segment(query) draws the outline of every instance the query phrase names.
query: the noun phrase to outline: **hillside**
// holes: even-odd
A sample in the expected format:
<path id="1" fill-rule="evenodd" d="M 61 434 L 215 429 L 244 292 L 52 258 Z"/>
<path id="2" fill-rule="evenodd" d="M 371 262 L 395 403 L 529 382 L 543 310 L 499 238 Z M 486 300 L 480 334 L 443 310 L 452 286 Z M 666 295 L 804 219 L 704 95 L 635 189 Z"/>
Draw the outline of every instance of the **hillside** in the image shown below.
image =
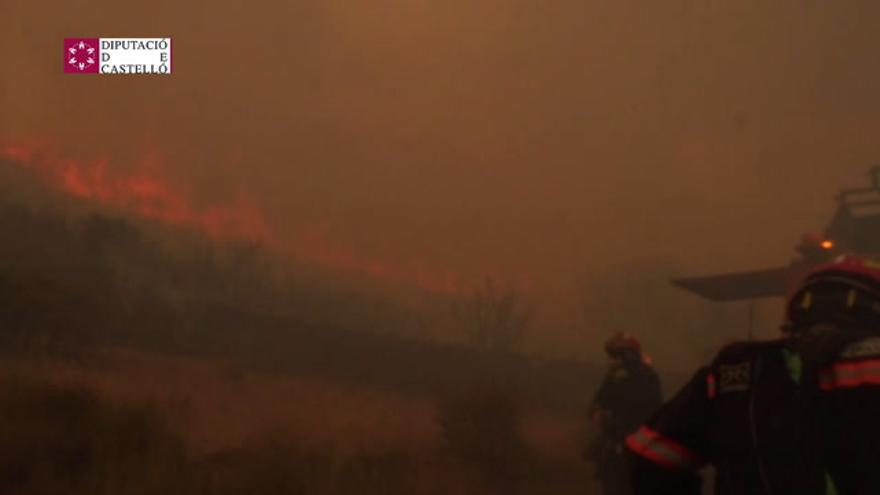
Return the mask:
<path id="1" fill-rule="evenodd" d="M 15 188 L 0 205 L 0 297 L 4 301 L 0 313 L 4 324 L 0 342 L 9 353 L 35 349 L 65 352 L 104 346 L 128 346 L 156 351 L 238 359 L 248 366 L 300 375 L 317 376 L 420 394 L 450 393 L 483 376 L 499 377 L 534 402 L 554 408 L 581 410 L 593 383 L 599 378 L 597 369 L 575 361 L 483 352 L 464 346 L 424 338 L 416 334 L 427 318 L 384 293 L 330 274 L 281 259 L 256 243 L 213 239 L 201 234 L 114 212 L 40 188 L 39 182 L 6 164 L 6 188 Z"/>

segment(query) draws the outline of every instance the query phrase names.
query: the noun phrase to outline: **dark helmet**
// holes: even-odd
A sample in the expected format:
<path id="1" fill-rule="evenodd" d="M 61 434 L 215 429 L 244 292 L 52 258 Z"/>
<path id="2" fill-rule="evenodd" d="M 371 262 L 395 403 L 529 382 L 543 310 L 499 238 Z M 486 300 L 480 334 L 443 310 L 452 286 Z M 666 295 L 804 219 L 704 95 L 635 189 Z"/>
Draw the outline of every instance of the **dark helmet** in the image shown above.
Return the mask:
<path id="1" fill-rule="evenodd" d="M 617 333 L 608 340 L 605 344 L 605 349 L 607 354 L 612 357 L 620 357 L 624 359 L 642 359 L 642 355 L 641 346 L 637 339 L 625 333 Z"/>
<path id="2" fill-rule="evenodd" d="M 846 255 L 830 263 L 821 265 L 811 271 L 789 299 L 786 310 L 787 321 L 783 328 L 795 332 L 815 324 L 824 323 L 846 325 L 880 325 L 880 262 L 870 260 L 854 255 Z"/>

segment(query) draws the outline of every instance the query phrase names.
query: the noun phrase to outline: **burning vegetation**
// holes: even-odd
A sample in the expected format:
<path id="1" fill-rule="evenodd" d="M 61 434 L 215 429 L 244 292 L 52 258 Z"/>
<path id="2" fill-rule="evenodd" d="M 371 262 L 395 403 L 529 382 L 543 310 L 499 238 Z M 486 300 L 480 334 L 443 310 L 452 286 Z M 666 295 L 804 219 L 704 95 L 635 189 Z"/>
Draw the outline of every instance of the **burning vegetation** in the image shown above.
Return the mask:
<path id="1" fill-rule="evenodd" d="M 598 378 L 598 371 L 573 361 L 531 358 L 509 352 L 528 322 L 528 313 L 514 293 L 487 285 L 455 304 L 449 295 L 433 293 L 436 311 L 463 326 L 461 344 L 431 342 L 406 333 L 426 325 L 424 313 L 398 302 L 386 292 L 365 289 L 361 281 L 279 258 L 271 250 L 276 237 L 248 210 L 198 210 L 157 181 L 110 176 L 100 161 L 88 167 L 73 161 L 47 165 L 35 150 L 8 150 L 0 168 L 10 193 L 0 205 L 0 231 L 7 234 L 0 248 L 0 350 L 3 368 L 0 451 L 19 454 L 0 459 L 0 490 L 21 493 L 271 493 L 275 494 L 412 493 L 544 493 L 548 487 L 581 486 L 589 482 L 576 454 L 581 425 L 577 419 L 588 395 L 581 393 L 585 376 Z M 60 195 L 45 189 L 46 179 L 59 187 Z M 502 339 L 487 348 L 486 336 Z M 211 227 L 220 216 L 225 229 Z"/>

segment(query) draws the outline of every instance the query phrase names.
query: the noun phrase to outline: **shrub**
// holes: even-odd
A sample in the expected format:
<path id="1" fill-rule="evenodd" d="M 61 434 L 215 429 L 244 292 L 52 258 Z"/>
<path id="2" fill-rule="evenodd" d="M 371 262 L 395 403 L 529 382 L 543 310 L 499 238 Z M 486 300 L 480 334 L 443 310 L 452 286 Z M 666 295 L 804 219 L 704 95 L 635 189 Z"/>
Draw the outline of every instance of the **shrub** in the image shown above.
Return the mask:
<path id="1" fill-rule="evenodd" d="M 258 442 L 238 448 L 228 450 L 211 456 L 203 464 L 201 488 L 200 493 L 215 495 L 310 495 L 317 492 L 317 484 L 327 477 L 331 464 L 328 458 L 304 450 L 288 439 L 282 437 Z"/>
<path id="2" fill-rule="evenodd" d="M 441 406 L 439 412 L 439 420 L 446 445 L 453 456 L 467 465 L 476 469 L 489 480 L 512 480 L 521 476 L 526 466 L 527 450 L 519 429 L 519 407 L 512 394 L 499 387 L 475 388 L 447 399 Z"/>
<path id="3" fill-rule="evenodd" d="M 59 386 L 31 379 L 9 378 L 0 385 L 0 492 L 27 494 L 161 494 L 185 492 L 189 486 L 184 448 L 179 438 L 169 430 L 153 409 L 147 406 L 119 406 L 100 400 L 88 390 L 73 387 Z"/>

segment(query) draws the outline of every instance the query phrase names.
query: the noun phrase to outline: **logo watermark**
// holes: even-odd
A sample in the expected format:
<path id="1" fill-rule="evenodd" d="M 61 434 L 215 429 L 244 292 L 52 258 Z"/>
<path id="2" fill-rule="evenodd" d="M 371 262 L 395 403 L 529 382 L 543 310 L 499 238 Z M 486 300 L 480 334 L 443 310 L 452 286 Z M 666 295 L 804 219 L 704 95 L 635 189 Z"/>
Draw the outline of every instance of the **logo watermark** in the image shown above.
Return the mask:
<path id="1" fill-rule="evenodd" d="M 98 73 L 99 61 L 99 39 L 95 38 L 68 38 L 64 40 L 64 52 L 65 57 L 64 73 Z"/>
<path id="2" fill-rule="evenodd" d="M 65 38 L 64 43 L 64 73 L 89 74 L 153 74 L 164 75 L 172 73 L 172 38 Z"/>

